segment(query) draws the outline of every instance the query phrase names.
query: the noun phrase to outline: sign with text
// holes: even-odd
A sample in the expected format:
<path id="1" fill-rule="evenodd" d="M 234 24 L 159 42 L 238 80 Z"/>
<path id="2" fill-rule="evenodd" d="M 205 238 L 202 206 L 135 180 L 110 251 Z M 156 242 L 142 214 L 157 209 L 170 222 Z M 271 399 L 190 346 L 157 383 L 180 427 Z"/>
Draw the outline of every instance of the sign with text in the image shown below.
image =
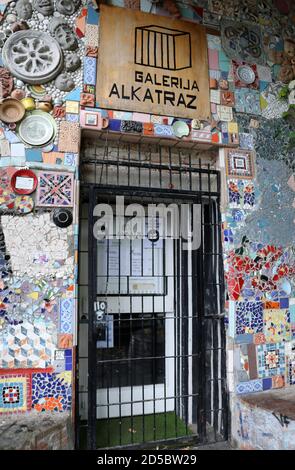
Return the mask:
<path id="1" fill-rule="evenodd" d="M 208 119 L 210 114 L 209 87 L 206 32 L 204 28 L 196 24 L 132 10 L 101 5 L 100 24 L 100 46 L 97 82 L 97 100 L 99 107 L 125 111 L 132 111 L 178 117 Z"/>

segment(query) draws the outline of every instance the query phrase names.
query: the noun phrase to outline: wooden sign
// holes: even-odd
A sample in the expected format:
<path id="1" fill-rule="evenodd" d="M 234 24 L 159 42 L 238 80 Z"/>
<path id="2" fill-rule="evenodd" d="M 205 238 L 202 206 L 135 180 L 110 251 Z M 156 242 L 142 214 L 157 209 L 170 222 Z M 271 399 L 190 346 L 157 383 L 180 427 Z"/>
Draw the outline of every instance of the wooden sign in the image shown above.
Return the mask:
<path id="1" fill-rule="evenodd" d="M 204 28 L 196 24 L 123 8 L 100 5 L 100 46 L 97 81 L 97 100 L 99 107 L 118 110 L 131 111 L 177 117 L 207 119 L 210 115 L 209 86 L 206 33 Z"/>

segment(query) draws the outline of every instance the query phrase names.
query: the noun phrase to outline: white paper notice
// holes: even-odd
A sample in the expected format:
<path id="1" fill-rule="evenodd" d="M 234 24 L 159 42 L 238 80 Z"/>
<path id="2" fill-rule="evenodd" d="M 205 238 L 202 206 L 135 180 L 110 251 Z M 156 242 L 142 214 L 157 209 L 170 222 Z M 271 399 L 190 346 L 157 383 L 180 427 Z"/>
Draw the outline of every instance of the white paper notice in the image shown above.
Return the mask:
<path id="1" fill-rule="evenodd" d="M 15 185 L 16 189 L 25 189 L 32 190 L 34 186 L 34 180 L 33 178 L 25 177 L 16 177 L 16 181 Z"/>

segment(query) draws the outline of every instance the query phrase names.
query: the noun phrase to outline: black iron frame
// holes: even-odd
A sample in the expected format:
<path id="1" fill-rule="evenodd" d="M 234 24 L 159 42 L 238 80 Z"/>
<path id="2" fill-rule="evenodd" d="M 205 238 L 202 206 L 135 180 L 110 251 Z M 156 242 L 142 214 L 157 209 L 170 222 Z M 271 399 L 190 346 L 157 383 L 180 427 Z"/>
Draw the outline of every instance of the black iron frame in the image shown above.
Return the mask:
<path id="1" fill-rule="evenodd" d="M 197 424 L 197 432 L 191 436 L 187 435 L 181 438 L 158 440 L 125 446 L 123 448 L 146 448 L 160 444 L 181 446 L 185 442 L 204 443 L 208 441 L 228 440 L 228 398 L 226 380 L 226 368 L 225 335 L 223 309 L 223 289 L 222 252 L 220 239 L 221 221 L 219 208 L 220 188 L 220 173 L 207 165 L 205 169 L 200 159 L 197 167 L 192 165 L 192 159 L 190 155 L 188 166 L 172 164 L 172 157 L 167 165 L 160 163 L 155 165 L 128 160 L 120 163 L 128 168 L 128 180 L 130 179 L 129 172 L 145 170 L 151 172 L 152 168 L 159 172 L 169 171 L 171 182 L 173 173 L 178 172 L 181 180 L 181 174 L 184 172 L 189 174 L 191 188 L 192 174 L 197 175 L 199 183 L 198 191 L 186 190 L 181 187 L 177 189 L 159 187 L 125 186 L 100 181 L 92 184 L 83 182 L 81 189 L 88 192 L 89 203 L 88 208 L 89 229 L 88 236 L 88 279 L 89 283 L 88 294 L 88 397 L 87 449 L 96 449 L 96 379 L 95 381 L 97 364 L 94 302 L 96 301 L 96 253 L 97 245 L 92 233 L 93 217 L 93 210 L 99 194 L 104 196 L 125 195 L 129 197 L 173 200 L 202 204 L 202 232 L 201 248 L 192 255 L 192 278 L 197 280 L 198 295 L 192 295 L 192 314 L 195 318 L 192 334 L 194 338 L 192 354 L 198 360 L 193 362 L 193 372 L 195 379 L 191 396 L 193 400 L 193 417 Z M 177 300 L 183 305 L 187 305 L 187 277 L 180 274 L 180 269 L 186 269 L 189 255 L 175 246 L 175 254 L 178 268 L 175 281 L 175 287 L 178 291 Z M 187 332 L 182 329 L 183 341 L 181 341 L 181 350 L 175 350 L 175 360 L 181 361 L 182 375 L 187 373 L 189 355 L 186 342 Z M 211 256 L 217 256 L 220 262 L 217 282 L 210 280 L 208 262 Z M 116 165 L 119 172 L 119 162 L 97 156 L 93 159 L 86 155 L 86 160 L 101 166 Z M 217 230 L 219 236 L 206 251 L 204 243 L 206 230 Z M 175 399 L 190 395 L 184 382 L 175 389 Z M 213 302 L 213 313 L 206 308 L 211 294 L 219 286 L 219 298 Z M 76 445 L 79 446 L 79 406 L 76 406 L 78 428 Z M 216 190 L 211 190 L 211 178 L 213 174 L 217 182 Z M 205 174 L 208 179 L 207 189 L 202 189 L 202 178 Z M 77 380 L 76 391 L 79 403 L 79 381 Z M 79 369 L 79 354 L 77 354 L 77 366 Z M 205 210 L 207 211 L 206 222 L 204 218 Z M 184 314 L 188 315 L 188 309 L 184 310 Z M 123 447 L 119 444 L 116 448 Z M 183 413 L 187 414 L 186 408 Z"/>

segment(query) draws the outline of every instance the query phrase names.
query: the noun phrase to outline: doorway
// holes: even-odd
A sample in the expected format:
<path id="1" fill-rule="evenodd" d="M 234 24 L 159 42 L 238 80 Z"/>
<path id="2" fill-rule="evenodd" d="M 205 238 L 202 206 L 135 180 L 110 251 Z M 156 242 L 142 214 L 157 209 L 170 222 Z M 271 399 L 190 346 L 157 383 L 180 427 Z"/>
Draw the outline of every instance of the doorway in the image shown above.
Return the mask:
<path id="1" fill-rule="evenodd" d="M 171 164 L 175 160 L 172 149 L 169 163 L 163 156 L 167 150 L 163 148 L 154 149 L 153 161 L 138 163 L 144 146 L 115 142 L 96 142 L 86 147 L 82 157 L 82 170 L 79 265 L 79 336 L 77 393 L 79 405 L 77 409 L 77 446 L 90 449 L 105 448 L 136 447 L 201 442 L 227 439 L 227 400 L 225 376 L 225 342 L 222 309 L 222 257 L 220 245 L 219 172 L 194 164 L 193 155 L 185 160 L 191 164 Z M 166 227 L 171 228 L 173 217 L 177 217 L 178 225 L 192 231 L 194 227 L 200 244 L 192 250 L 187 249 L 187 239 L 183 236 L 162 236 L 159 229 L 160 218 L 155 219 L 152 233 L 148 229 L 148 207 L 160 205 L 171 208 Z M 116 238 L 118 226 L 126 228 L 133 217 L 118 212 L 116 198 L 124 198 L 124 207 L 142 207 L 141 224 L 143 237 Z M 97 205 L 109 206 L 114 214 L 111 230 L 98 240 L 94 236 L 96 225 L 101 219 L 97 214 Z M 160 172 L 162 182 L 179 179 L 177 187 L 172 183 L 166 188 L 156 187 Z M 125 158 L 120 157 L 120 147 L 124 147 Z M 119 184 L 123 173 L 127 184 Z M 199 191 L 193 191 L 192 186 L 197 183 Z M 127 164 L 128 172 L 121 171 Z M 114 159 L 114 148 L 118 159 Z"/>

